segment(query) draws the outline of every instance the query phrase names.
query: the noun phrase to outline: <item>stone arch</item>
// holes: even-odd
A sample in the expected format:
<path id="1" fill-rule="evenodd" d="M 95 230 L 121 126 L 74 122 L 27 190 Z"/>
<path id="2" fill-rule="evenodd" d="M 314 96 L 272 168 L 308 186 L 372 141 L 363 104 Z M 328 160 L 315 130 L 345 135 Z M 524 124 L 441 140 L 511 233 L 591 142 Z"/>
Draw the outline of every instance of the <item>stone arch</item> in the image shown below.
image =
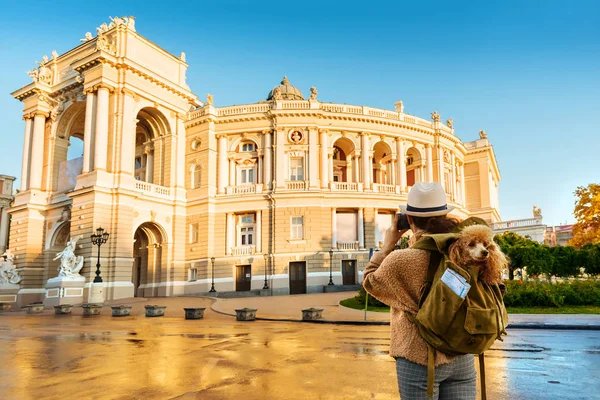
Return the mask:
<path id="1" fill-rule="evenodd" d="M 229 151 L 234 152 L 238 152 L 238 146 L 244 142 L 249 142 L 254 143 L 256 150 L 262 148 L 260 141 L 255 135 L 248 135 L 245 137 L 238 137 L 231 141 L 229 148 Z"/>
<path id="2" fill-rule="evenodd" d="M 171 126 L 169 121 L 161 111 L 154 107 L 143 107 L 136 113 L 136 122 L 134 140 L 133 147 L 134 145 L 134 177 L 138 180 L 166 186 L 170 177 L 164 175 L 164 163 L 170 158 L 167 156 L 168 146 L 172 145 L 167 137 L 171 135 Z M 172 164 L 177 160 L 171 160 Z"/>
<path id="3" fill-rule="evenodd" d="M 355 171 L 358 165 L 354 160 L 356 147 L 353 141 L 346 137 L 340 137 L 333 142 L 333 155 L 332 160 L 333 176 L 334 182 L 354 182 L 358 179 L 355 176 Z"/>
<path id="4" fill-rule="evenodd" d="M 134 260 L 132 274 L 132 282 L 134 286 L 134 296 L 140 296 L 149 297 L 158 295 L 159 284 L 165 280 L 166 267 L 168 259 L 168 242 L 165 230 L 159 224 L 152 222 L 144 222 L 137 227 L 133 234 L 133 256 Z"/>
<path id="5" fill-rule="evenodd" d="M 61 249 L 65 247 L 67 243 L 70 238 L 70 221 L 65 221 L 54 224 L 56 225 L 49 231 L 48 238 L 46 249 Z"/>
<path id="6" fill-rule="evenodd" d="M 389 144 L 383 140 L 381 140 L 373 144 L 373 156 L 372 160 L 373 170 L 373 183 L 382 184 L 392 184 L 393 166 L 392 150 Z"/>
<path id="7" fill-rule="evenodd" d="M 406 178 L 407 186 L 413 186 L 417 182 L 421 181 L 425 181 L 424 161 L 423 156 L 421 152 L 418 148 L 413 146 L 407 149 L 405 154 L 406 170 Z"/>
<path id="8" fill-rule="evenodd" d="M 57 122 L 54 139 L 51 143 L 51 168 L 49 177 L 50 181 L 46 185 L 53 191 L 65 192 L 74 188 L 76 183 L 77 176 L 81 174 L 83 169 L 83 156 L 84 144 L 85 102 L 81 101 L 77 102 L 72 102 L 60 116 Z"/>

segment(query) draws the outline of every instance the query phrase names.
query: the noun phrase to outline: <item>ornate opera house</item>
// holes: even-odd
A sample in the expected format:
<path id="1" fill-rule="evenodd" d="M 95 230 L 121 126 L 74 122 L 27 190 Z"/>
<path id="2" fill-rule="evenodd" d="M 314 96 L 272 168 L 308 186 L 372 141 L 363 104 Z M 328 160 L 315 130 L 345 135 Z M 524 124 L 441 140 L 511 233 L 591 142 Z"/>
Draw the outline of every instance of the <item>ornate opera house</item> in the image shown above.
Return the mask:
<path id="1" fill-rule="evenodd" d="M 463 142 L 455 135 L 451 118 L 443 124 L 437 111 L 428 119 L 406 114 L 400 100 L 394 110 L 323 102 L 313 86 L 306 96 L 285 77 L 265 98 L 251 104 L 215 108 L 211 94 L 201 102 L 186 84 L 186 54 L 172 55 L 136 32 L 134 17 L 123 17 L 98 27 L 96 36 L 87 32 L 80 44 L 67 52 L 44 57 L 29 74 L 33 81 L 11 94 L 23 103 L 24 147 L 20 189 L 9 212 L 11 216 L 9 247 L 14 265 L 20 276 L 17 303 L 26 304 L 49 297 L 48 281 L 58 276 L 57 254 L 73 254 L 84 259 L 77 272 L 86 279 L 80 294 L 87 303 L 95 275 L 98 249 L 90 238 L 100 225 L 110 234 L 100 253 L 103 299 L 139 296 L 167 296 L 207 294 L 213 283 L 217 293 L 269 289 L 269 294 L 293 294 L 322 291 L 332 274 L 335 285 L 360 283 L 370 250 L 378 247 L 399 205 L 406 202 L 407 192 L 416 181 L 440 181 L 457 217 L 480 216 L 491 223 L 499 221 L 498 188 L 500 176 L 493 150 L 484 131 L 480 131 L 475 141 Z M 61 289 L 52 296 L 67 296 L 70 291 Z"/>

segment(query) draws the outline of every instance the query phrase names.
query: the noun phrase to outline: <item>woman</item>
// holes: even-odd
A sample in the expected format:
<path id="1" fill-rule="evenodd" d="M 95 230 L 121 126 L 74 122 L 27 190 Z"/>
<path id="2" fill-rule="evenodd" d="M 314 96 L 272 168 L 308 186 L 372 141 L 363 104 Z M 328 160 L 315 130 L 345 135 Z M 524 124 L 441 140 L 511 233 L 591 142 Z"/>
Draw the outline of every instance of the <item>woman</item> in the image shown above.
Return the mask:
<path id="1" fill-rule="evenodd" d="M 366 291 L 379 300 L 389 305 L 391 309 L 391 330 L 390 355 L 395 358 L 400 396 L 402 400 L 414 400 L 427 399 L 427 344 L 421 337 L 417 328 L 405 314 L 417 315 L 421 286 L 425 280 L 429 262 L 429 253 L 424 250 L 408 248 L 403 250 L 393 251 L 395 244 L 408 229 L 398 231 L 398 214 L 393 223 L 386 232 L 382 250 L 374 254 L 364 272 L 363 285 Z M 445 191 L 439 183 L 424 183 L 420 182 L 411 187 L 405 212 L 413 234 L 409 243 L 414 244 L 423 234 L 448 233 L 459 223 L 446 215 L 454 208 L 447 206 Z M 476 373 L 474 367 L 474 355 L 468 355 L 453 357 L 437 351 L 435 357 L 435 374 L 434 399 L 449 400 L 476 400 Z"/>

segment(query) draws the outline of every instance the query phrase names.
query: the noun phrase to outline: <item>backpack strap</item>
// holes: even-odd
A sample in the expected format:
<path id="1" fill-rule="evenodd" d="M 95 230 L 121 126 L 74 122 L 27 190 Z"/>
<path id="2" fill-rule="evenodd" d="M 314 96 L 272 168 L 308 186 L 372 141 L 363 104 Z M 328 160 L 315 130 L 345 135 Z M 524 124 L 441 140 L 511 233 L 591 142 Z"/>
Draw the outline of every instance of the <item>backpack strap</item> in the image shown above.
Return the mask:
<path id="1" fill-rule="evenodd" d="M 480 353 L 482 354 L 479 354 L 479 360 L 480 378 L 481 400 L 486 400 L 486 395 L 485 374 L 485 368 L 484 357 L 484 353 Z"/>
<path id="2" fill-rule="evenodd" d="M 421 286 L 418 306 L 419 310 L 427 297 L 431 288 L 433 281 L 441 260 L 443 256 L 440 252 L 433 250 L 429 251 L 430 255 L 430 259 L 427 274 L 425 280 L 422 286 Z"/>
<path id="3" fill-rule="evenodd" d="M 434 392 L 435 370 L 435 350 L 431 345 L 427 344 L 428 350 L 428 364 L 427 369 L 428 373 L 427 380 L 427 398 L 433 399 Z M 484 400 L 486 399 L 481 399 Z"/>

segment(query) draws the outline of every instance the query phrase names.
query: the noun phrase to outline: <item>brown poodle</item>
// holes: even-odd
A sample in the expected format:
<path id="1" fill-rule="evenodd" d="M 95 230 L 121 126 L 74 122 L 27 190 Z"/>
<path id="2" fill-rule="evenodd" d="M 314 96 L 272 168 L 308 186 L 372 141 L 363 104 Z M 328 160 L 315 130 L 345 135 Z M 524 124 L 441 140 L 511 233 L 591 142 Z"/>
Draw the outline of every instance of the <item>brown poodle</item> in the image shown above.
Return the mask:
<path id="1" fill-rule="evenodd" d="M 458 238 L 449 248 L 449 257 L 451 261 L 460 266 L 466 266 L 475 265 L 479 266 L 480 270 L 479 279 L 488 284 L 498 283 L 502 283 L 502 270 L 508 266 L 509 262 L 507 258 L 493 240 L 493 232 L 489 227 L 482 225 L 471 225 L 462 230 Z"/>

